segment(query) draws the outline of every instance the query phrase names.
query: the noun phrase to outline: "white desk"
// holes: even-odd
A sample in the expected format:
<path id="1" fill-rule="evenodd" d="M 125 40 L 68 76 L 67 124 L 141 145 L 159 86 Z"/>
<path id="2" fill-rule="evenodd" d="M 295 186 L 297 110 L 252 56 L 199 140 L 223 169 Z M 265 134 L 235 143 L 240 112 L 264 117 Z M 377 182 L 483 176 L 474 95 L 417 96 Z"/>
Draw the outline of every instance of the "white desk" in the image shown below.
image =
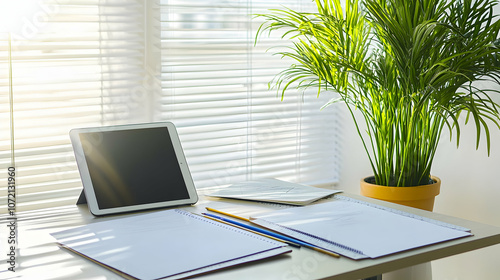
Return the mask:
<path id="1" fill-rule="evenodd" d="M 423 216 L 470 228 L 474 236 L 446 242 L 376 259 L 356 261 L 344 257 L 334 258 L 306 248 L 294 248 L 292 253 L 248 264 L 238 266 L 206 274 L 196 279 L 281 279 L 285 280 L 312 279 L 340 279 L 344 280 L 365 278 L 413 265 L 477 249 L 500 243 L 500 228 L 483 224 L 379 201 L 355 195 L 342 194 L 355 198 L 381 204 Z M 97 218 L 92 216 L 85 205 L 81 205 L 18 213 L 18 240 L 20 249 L 17 258 L 18 268 L 16 272 L 6 271 L 5 250 L 6 240 L 1 240 L 0 279 L 6 279 L 123 279 L 122 277 L 84 258 L 59 247 L 55 242 L 50 233 L 96 221 L 115 218 L 111 217 Z M 254 214 L 271 210 L 275 207 L 256 203 L 227 200 L 207 199 L 200 202 L 195 206 L 185 208 L 190 211 L 199 213 L 204 212 L 206 206 L 220 207 L 239 215 Z M 2 216 L 0 237 L 4 239 L 6 216 Z"/>

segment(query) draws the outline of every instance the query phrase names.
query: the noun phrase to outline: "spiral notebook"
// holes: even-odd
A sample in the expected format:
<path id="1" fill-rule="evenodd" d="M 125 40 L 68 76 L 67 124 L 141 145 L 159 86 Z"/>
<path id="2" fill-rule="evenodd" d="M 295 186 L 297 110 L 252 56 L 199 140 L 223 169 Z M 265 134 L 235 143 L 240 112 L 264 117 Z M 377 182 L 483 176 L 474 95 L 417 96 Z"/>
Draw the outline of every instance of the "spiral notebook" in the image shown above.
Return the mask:
<path id="1" fill-rule="evenodd" d="M 247 200 L 293 205 L 306 205 L 323 198 L 342 192 L 342 190 L 335 190 L 316 187 L 269 178 L 240 182 L 210 194 L 209 196 Z"/>
<path id="2" fill-rule="evenodd" d="M 131 216 L 86 225 L 52 234 L 62 246 L 104 266 L 128 278 L 145 279 L 179 279 L 239 264 L 283 254 L 291 251 L 285 244 L 230 226 L 178 209 L 168 210 Z"/>
<path id="3" fill-rule="evenodd" d="M 332 201 L 309 206 L 279 210 L 271 213 L 252 217 L 252 222 L 259 225 L 282 233 L 325 249 L 330 250 L 347 257 L 354 259 L 376 258 L 411 249 L 472 235 L 468 229 L 389 208 L 342 196 L 337 196 Z"/>

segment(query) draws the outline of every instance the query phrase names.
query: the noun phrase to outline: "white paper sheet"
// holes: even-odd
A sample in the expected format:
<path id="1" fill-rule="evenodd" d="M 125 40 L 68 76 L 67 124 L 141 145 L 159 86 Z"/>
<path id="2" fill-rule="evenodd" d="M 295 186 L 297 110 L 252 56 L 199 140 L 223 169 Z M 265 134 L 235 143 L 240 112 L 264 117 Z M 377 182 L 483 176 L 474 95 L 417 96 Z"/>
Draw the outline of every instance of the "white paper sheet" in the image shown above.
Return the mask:
<path id="1" fill-rule="evenodd" d="M 334 190 L 315 187 L 273 179 L 260 179 L 258 180 L 248 181 L 237 183 L 209 195 L 211 196 L 240 199 L 279 203 L 295 205 L 305 205 L 333 194 L 343 192 L 340 190 Z"/>
<path id="2" fill-rule="evenodd" d="M 358 203 L 339 200 L 304 207 L 279 210 L 266 215 L 256 216 L 254 221 L 257 225 L 262 220 L 297 231 L 299 236 L 310 235 L 328 240 L 359 251 L 364 255 L 373 258 L 441 242 L 471 235 L 471 233 L 442 226 L 410 217 L 401 215 Z"/>
<path id="3" fill-rule="evenodd" d="M 232 227 L 203 218 L 181 210 L 167 210 L 91 224 L 84 226 L 52 234 L 60 243 L 88 257 L 122 272 L 140 279 L 155 279 L 226 262 L 240 258 L 241 262 L 231 262 L 232 265 L 245 262 L 244 257 L 258 254 L 267 251 L 276 250 L 276 254 L 283 253 L 284 244 Z"/>

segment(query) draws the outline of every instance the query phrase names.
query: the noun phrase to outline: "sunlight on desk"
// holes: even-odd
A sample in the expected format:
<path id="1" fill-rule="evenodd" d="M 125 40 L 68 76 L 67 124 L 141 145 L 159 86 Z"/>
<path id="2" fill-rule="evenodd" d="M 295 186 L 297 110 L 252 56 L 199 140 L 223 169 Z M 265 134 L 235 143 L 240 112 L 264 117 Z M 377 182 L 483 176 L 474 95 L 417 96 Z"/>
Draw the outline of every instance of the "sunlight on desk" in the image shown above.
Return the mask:
<path id="1" fill-rule="evenodd" d="M 198 279 L 261 279 L 335 279 L 340 280 L 365 278 L 411 265 L 430 261 L 500 243 L 500 228 L 461 219 L 376 201 L 358 196 L 345 194 L 351 197 L 411 212 L 416 214 L 470 228 L 474 236 L 446 242 L 403 252 L 379 258 L 356 261 L 344 257 L 334 258 L 307 248 L 293 248 L 290 254 L 204 274 Z M 85 206 L 68 206 L 35 211 L 22 212 L 18 214 L 19 230 L 19 245 L 18 266 L 15 272 L 6 271 L 5 257 L 2 257 L 0 279 L 44 279 L 51 280 L 124 279 L 123 277 L 74 253 L 60 247 L 50 235 L 52 233 L 99 221 L 113 220 L 117 217 L 96 218 L 90 214 Z M 221 199 L 203 199 L 195 206 L 183 208 L 194 213 L 204 212 L 207 206 L 245 216 L 259 214 L 282 208 L 280 206 Z M 131 213 L 136 215 L 141 213 Z"/>

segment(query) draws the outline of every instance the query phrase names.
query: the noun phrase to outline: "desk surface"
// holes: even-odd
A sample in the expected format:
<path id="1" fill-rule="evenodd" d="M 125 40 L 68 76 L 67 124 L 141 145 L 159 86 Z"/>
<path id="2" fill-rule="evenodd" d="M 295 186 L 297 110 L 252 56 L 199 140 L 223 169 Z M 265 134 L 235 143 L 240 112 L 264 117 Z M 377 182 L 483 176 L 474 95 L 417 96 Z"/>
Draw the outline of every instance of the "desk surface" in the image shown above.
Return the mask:
<path id="1" fill-rule="evenodd" d="M 196 279 L 341 279 L 356 279 L 365 278 L 413 265 L 477 249 L 500 243 L 500 228 L 475 222 L 375 200 L 355 195 L 343 194 L 358 199 L 380 204 L 471 229 L 474 236 L 454 240 L 375 259 L 356 261 L 344 257 L 336 258 L 305 248 L 293 248 L 293 253 L 209 273 Z M 111 271 L 58 246 L 50 233 L 92 222 L 115 218 L 116 216 L 97 218 L 91 215 L 85 205 L 79 205 L 18 213 L 18 244 L 19 250 L 17 259 L 18 269 L 14 272 L 6 271 L 5 250 L 1 249 L 0 278 L 8 279 L 124 279 Z M 205 212 L 205 207 L 222 208 L 233 213 L 247 216 L 274 210 L 277 206 L 258 203 L 230 200 L 206 198 L 194 205 L 184 209 L 197 213 Z M 0 236 L 4 236 L 6 226 L 2 225 Z M 6 245 L 6 241 L 0 240 L 2 247 Z M 7 221 L 3 216 L 2 223 Z"/>

